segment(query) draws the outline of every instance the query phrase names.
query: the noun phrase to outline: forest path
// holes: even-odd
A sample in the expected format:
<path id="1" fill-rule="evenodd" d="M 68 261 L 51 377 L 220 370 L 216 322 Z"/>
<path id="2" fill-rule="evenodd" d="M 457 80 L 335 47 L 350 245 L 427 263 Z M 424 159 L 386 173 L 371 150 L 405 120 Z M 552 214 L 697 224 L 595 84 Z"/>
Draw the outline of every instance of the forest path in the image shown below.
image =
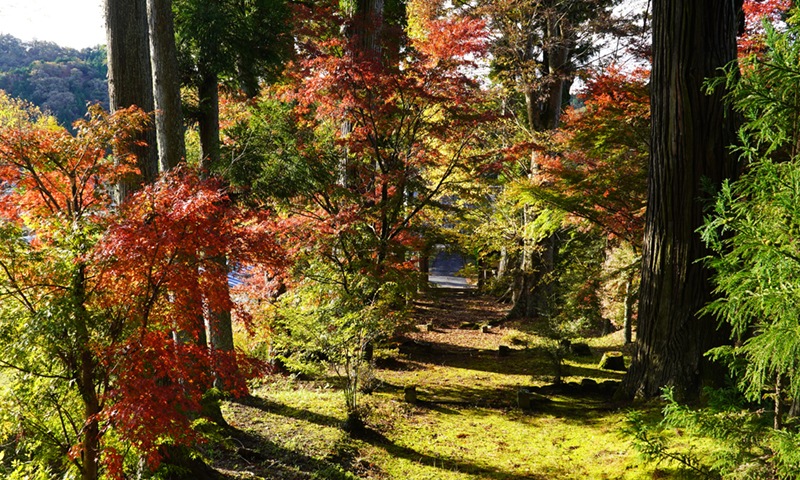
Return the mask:
<path id="1" fill-rule="evenodd" d="M 587 378 L 599 383 L 621 379 L 622 373 L 599 369 L 596 364 L 603 351 L 620 348 L 621 334 L 589 340 L 592 357 L 567 357 L 564 379 L 579 389 L 554 392 L 528 410 L 519 409 L 517 394 L 521 387 L 545 386 L 552 380 L 553 366 L 546 339 L 536 334 L 536 322 L 499 322 L 508 306 L 470 290 L 440 288 L 427 291 L 415 301 L 410 329 L 375 348 L 374 380 L 364 379 L 371 388 L 360 397 L 366 413 L 367 432 L 351 437 L 339 428 L 345 417 L 339 379 L 333 376 L 304 379 L 290 376 L 270 378 L 252 388 L 252 397 L 224 403 L 223 412 L 235 433 L 227 442 L 215 444 L 206 454 L 226 479 L 315 479 L 428 480 L 619 479 L 672 478 L 668 475 L 656 477 L 652 468 L 632 467 L 633 451 L 617 430 L 624 420 L 619 406 L 605 394 L 581 392 L 579 382 Z M 406 401 L 404 389 L 416 386 L 417 403 Z M 508 355 L 499 355 L 500 345 L 509 346 Z M 482 332 L 473 326 L 492 325 Z"/>
<path id="2" fill-rule="evenodd" d="M 454 252 L 448 251 L 444 245 L 435 245 L 435 254 L 431 259 L 428 279 L 430 283 L 439 288 L 449 288 L 472 289 L 477 287 L 466 278 L 457 274 L 465 267 L 468 263 L 462 255 Z"/>

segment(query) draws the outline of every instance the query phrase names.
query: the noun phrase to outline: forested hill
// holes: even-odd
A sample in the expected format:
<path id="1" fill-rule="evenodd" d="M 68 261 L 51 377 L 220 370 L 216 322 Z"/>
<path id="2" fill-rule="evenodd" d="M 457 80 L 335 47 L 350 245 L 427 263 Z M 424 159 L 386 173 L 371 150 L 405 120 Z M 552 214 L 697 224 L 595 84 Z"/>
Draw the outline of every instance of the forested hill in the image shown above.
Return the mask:
<path id="1" fill-rule="evenodd" d="M 53 114 L 62 125 L 69 126 L 86 113 L 87 103 L 99 102 L 108 108 L 107 72 L 105 48 L 100 46 L 78 50 L 61 47 L 54 43 L 38 41 L 24 42 L 10 35 L 0 35 L 0 89 L 14 97 L 25 99 Z"/>

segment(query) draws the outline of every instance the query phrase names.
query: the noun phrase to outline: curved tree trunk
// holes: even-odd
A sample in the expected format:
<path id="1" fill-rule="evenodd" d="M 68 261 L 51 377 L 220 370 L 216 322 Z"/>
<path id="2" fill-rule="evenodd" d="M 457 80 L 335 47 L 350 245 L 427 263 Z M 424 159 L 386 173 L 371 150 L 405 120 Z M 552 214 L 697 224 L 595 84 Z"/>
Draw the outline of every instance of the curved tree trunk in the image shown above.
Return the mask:
<path id="1" fill-rule="evenodd" d="M 150 113 L 154 108 L 148 34 L 148 26 L 146 0 L 105 0 L 105 9 L 107 36 L 108 79 L 110 111 L 114 111 L 134 105 Z M 118 199 L 119 203 L 143 183 L 151 183 L 158 175 L 158 159 L 155 130 L 149 129 L 141 133 L 138 139 L 146 145 L 134 146 L 133 151 L 137 158 L 137 166 L 141 173 L 140 177 L 127 179 L 119 185 Z"/>
<path id="2" fill-rule="evenodd" d="M 736 58 L 736 28 L 741 6 L 729 0 L 661 0 L 654 3 L 653 26 L 653 46 L 654 62 L 651 80 L 652 146 L 649 170 L 647 203 L 636 354 L 622 386 L 629 395 L 658 396 L 663 386 L 674 386 L 678 395 L 692 397 L 699 395 L 703 386 L 714 380 L 715 367 L 702 356 L 707 350 L 728 341 L 727 332 L 718 329 L 714 318 L 696 313 L 710 300 L 712 288 L 709 281 L 710 272 L 698 260 L 709 254 L 696 231 L 703 223 L 703 197 L 708 197 L 701 187 L 705 178 L 716 186 L 725 178 L 735 178 L 738 162 L 728 149 L 736 140 L 736 116 L 725 104 L 722 90 L 708 96 L 703 91 L 704 79 L 721 74 L 718 69 Z"/>

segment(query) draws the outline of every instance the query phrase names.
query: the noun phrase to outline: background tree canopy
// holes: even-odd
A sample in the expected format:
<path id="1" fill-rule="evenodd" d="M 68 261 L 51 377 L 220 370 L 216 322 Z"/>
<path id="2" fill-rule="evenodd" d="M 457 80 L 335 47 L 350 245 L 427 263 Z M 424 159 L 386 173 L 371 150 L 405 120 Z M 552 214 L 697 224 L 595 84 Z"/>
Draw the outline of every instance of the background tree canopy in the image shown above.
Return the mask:
<path id="1" fill-rule="evenodd" d="M 106 80 L 107 73 L 105 48 L 100 46 L 78 50 L 61 47 L 54 43 L 38 41 L 24 42 L 10 35 L 0 35 L 0 90 L 4 90 L 12 97 L 24 99 L 49 112 L 56 117 L 60 124 L 70 127 L 74 121 L 86 115 L 87 103 L 99 103 L 108 109 L 108 90 Z"/>

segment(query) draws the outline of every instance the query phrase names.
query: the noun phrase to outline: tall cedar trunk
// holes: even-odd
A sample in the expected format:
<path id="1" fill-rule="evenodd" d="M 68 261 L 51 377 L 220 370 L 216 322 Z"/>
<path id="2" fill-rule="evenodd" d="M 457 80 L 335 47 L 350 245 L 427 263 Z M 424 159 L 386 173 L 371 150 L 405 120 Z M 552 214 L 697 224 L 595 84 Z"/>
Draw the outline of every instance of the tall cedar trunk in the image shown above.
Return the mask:
<path id="1" fill-rule="evenodd" d="M 522 267 L 519 272 L 522 278 L 515 279 L 513 300 L 514 305 L 507 315 L 509 319 L 525 317 L 530 318 L 549 315 L 550 311 L 550 301 L 552 294 L 552 286 L 549 279 L 554 267 L 555 239 L 551 236 L 534 244 L 527 239 L 520 253 Z M 565 85 L 566 81 L 565 77 L 570 51 L 565 33 L 562 26 L 558 20 L 552 18 L 548 23 L 547 36 L 555 41 L 544 56 L 548 74 L 546 91 L 542 102 L 537 96 L 542 93 L 529 87 L 524 93 L 529 128 L 531 132 L 541 132 L 557 128 L 560 120 Z M 539 174 L 539 163 L 535 151 L 531 158 L 530 178 Z M 524 215 L 524 224 L 534 221 L 527 209 Z"/>
<path id="2" fill-rule="evenodd" d="M 107 39 L 109 102 L 111 112 L 134 105 L 147 112 L 153 111 L 154 107 L 148 35 L 148 28 L 146 0 L 105 0 Z M 140 178 L 131 178 L 119 184 L 118 201 L 121 201 L 142 184 L 152 182 L 158 174 L 158 153 L 156 149 L 156 135 L 154 130 L 148 129 L 140 134 L 138 140 L 143 141 L 145 145 L 134 145 L 133 150 L 137 158 L 137 165 L 141 173 Z"/>
<path id="3" fill-rule="evenodd" d="M 185 149 L 183 119 L 180 91 L 180 85 L 171 0 L 147 0 L 147 8 L 150 37 L 150 55 L 152 74 L 152 87 L 154 99 L 156 132 L 158 149 L 159 172 L 166 172 L 179 164 L 185 158 Z"/>
<path id="4" fill-rule="evenodd" d="M 735 178 L 738 163 L 728 149 L 736 140 L 736 123 L 734 114 L 725 104 L 722 90 L 708 96 L 703 91 L 704 79 L 721 74 L 719 69 L 736 58 L 736 28 L 741 6 L 730 0 L 661 0 L 654 2 L 653 27 L 653 49 L 654 61 L 651 79 L 652 131 L 646 218 L 636 355 L 622 385 L 629 395 L 658 396 L 663 386 L 674 386 L 678 395 L 692 397 L 699 395 L 703 386 L 714 381 L 716 368 L 702 355 L 710 348 L 728 341 L 727 333 L 717 329 L 717 322 L 710 316 L 696 313 L 711 297 L 710 271 L 697 260 L 709 254 L 696 231 L 703 223 L 703 197 L 709 196 L 700 187 L 705 178 L 717 186 L 724 178 Z"/>
<path id="5" fill-rule="evenodd" d="M 198 90 L 199 103 L 198 120 L 200 147 L 200 161 L 203 168 L 209 169 L 213 166 L 218 166 L 220 158 L 219 123 L 219 97 L 218 78 L 216 74 L 206 70 L 202 74 Z"/>
<path id="6" fill-rule="evenodd" d="M 345 34 L 350 39 L 357 39 L 358 43 L 353 45 L 354 49 L 351 53 L 356 58 L 372 54 L 379 55 L 381 47 L 379 38 L 382 28 L 384 0 L 357 0 L 354 8 L 344 12 L 350 15 L 354 22 Z M 349 171 L 353 168 L 349 164 L 349 151 L 345 150 L 339 168 L 339 184 L 345 187 L 350 185 L 350 178 L 353 174 Z M 354 125 L 350 119 L 345 119 L 340 126 L 341 137 L 346 137 L 352 132 Z"/>
<path id="7" fill-rule="evenodd" d="M 365 52 L 380 52 L 380 43 L 379 38 L 381 31 L 384 8 L 384 0 L 358 0 L 355 15 L 363 21 L 357 29 L 356 33 L 361 39 L 361 49 Z"/>
<path id="8" fill-rule="evenodd" d="M 218 80 L 217 75 L 206 70 L 203 74 L 198 90 L 200 105 L 198 120 L 201 162 L 204 168 L 209 170 L 220 163 L 219 97 Z M 230 312 L 206 307 L 205 317 L 209 348 L 213 351 L 226 352 L 232 352 L 234 348 L 232 329 L 232 321 Z M 209 259 L 220 266 L 221 275 L 226 275 L 228 271 L 227 260 L 223 255 Z M 217 412 L 218 407 L 211 405 L 211 409 L 206 408 L 206 412 L 214 415 L 218 420 L 222 418 Z M 214 387 L 224 390 L 223 386 L 215 374 Z"/>

